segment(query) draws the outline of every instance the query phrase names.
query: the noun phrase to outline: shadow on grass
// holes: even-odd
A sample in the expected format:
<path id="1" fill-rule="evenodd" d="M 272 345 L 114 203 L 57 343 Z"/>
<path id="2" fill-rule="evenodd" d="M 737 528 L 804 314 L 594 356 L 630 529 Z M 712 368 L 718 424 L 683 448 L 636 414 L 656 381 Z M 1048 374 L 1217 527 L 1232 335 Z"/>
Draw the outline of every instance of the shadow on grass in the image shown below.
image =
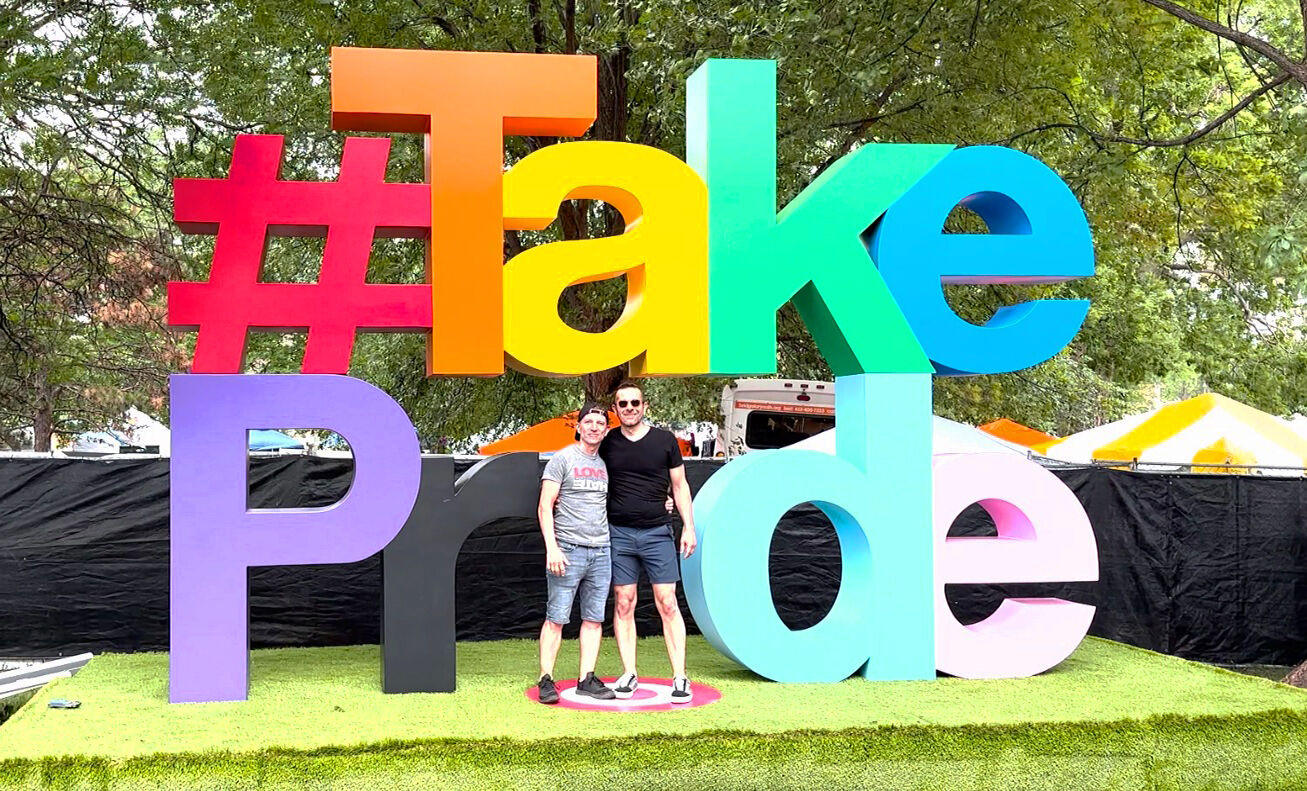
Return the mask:
<path id="1" fill-rule="evenodd" d="M 34 696 L 37 690 L 33 689 L 23 693 L 7 698 L 0 702 L 0 724 L 4 723 L 11 716 L 28 701 Z"/>

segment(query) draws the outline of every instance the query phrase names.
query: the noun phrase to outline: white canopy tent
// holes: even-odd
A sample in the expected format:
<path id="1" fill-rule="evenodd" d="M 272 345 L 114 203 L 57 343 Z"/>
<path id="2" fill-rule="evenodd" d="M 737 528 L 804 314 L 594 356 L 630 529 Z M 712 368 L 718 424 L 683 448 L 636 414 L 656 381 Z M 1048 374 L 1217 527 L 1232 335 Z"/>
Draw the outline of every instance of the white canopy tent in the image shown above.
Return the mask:
<path id="1" fill-rule="evenodd" d="M 1029 448 L 1000 439 L 969 425 L 933 415 L 932 455 L 990 453 L 1016 454 L 1024 457 L 1028 455 Z M 794 444 L 790 448 L 813 450 L 835 454 L 835 429 L 830 429 Z"/>
<path id="2" fill-rule="evenodd" d="M 1291 427 L 1301 436 L 1307 440 L 1307 415 L 1296 414 L 1287 420 Z"/>
<path id="3" fill-rule="evenodd" d="M 1289 422 L 1218 394 L 1209 393 L 1078 433 L 1042 447 L 1049 459 L 1080 464 L 1120 462 L 1145 469 L 1205 472 L 1251 472 L 1268 475 L 1300 476 L 1307 465 L 1307 439 L 1296 432 Z"/>

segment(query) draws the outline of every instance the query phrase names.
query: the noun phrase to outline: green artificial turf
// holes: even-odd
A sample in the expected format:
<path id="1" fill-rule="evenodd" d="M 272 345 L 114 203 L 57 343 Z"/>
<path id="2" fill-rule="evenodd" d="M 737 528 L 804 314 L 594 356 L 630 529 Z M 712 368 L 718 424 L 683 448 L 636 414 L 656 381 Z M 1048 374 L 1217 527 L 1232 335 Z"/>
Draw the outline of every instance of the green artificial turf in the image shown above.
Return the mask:
<path id="1" fill-rule="evenodd" d="M 529 640 L 459 645 L 459 691 L 451 695 L 383 695 L 379 690 L 378 647 L 254 651 L 250 700 L 242 703 L 171 705 L 166 702 L 166 655 L 101 655 L 76 677 L 49 685 L 0 729 L 0 788 L 377 788 L 380 783 L 409 787 L 557 787 L 565 767 L 569 785 L 710 787 L 1049 788 L 1307 788 L 1307 692 L 1091 638 L 1058 669 L 1028 680 L 873 683 L 855 679 L 838 684 L 783 685 L 764 682 L 692 637 L 688 663 L 694 678 L 722 690 L 720 703 L 691 709 L 642 713 L 572 711 L 533 704 L 522 694 L 534 674 L 536 646 Z M 670 675 L 660 639 L 641 643 L 641 672 L 649 677 Z M 44 707 L 52 696 L 82 700 L 82 709 L 57 711 Z M 606 641 L 600 672 L 619 670 L 610 640 Z M 566 643 L 557 673 L 575 663 L 575 643 Z"/>

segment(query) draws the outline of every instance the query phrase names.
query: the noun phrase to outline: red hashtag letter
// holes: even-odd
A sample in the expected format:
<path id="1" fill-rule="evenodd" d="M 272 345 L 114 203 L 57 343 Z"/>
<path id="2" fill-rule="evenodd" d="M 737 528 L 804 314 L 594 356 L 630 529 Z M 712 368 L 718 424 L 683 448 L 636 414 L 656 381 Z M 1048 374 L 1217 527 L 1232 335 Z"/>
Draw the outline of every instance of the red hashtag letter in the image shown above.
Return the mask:
<path id="1" fill-rule="evenodd" d="M 345 143 L 338 182 L 292 182 L 278 180 L 284 143 L 281 136 L 240 135 L 236 138 L 228 179 L 179 179 L 174 182 L 175 220 L 185 233 L 218 234 L 208 282 L 171 282 L 168 286 L 168 324 L 198 331 L 192 373 L 238 373 L 242 370 L 246 335 L 249 328 L 269 330 L 308 329 L 302 373 L 347 373 L 356 330 L 427 331 L 432 325 L 431 285 L 366 284 L 366 271 L 374 236 L 423 238 L 430 229 L 430 188 L 424 184 L 386 184 L 384 178 L 390 141 L 382 138 L 348 138 Z M 317 284 L 259 283 L 268 235 L 327 237 Z"/>

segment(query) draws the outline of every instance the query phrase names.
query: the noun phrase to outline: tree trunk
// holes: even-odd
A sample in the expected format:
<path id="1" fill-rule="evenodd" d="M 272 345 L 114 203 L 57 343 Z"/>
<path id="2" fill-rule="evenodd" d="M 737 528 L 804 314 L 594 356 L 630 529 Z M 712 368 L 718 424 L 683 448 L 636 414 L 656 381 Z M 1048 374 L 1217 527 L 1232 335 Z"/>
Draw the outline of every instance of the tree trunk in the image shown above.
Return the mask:
<path id="1" fill-rule="evenodd" d="M 591 401 L 608 406 L 611 401 L 611 396 L 616 387 L 627 375 L 627 363 L 620 366 L 588 374 L 583 375 L 582 379 L 585 391 L 585 397 L 587 401 Z"/>
<path id="2" fill-rule="evenodd" d="M 53 432 L 53 411 L 48 398 L 42 397 L 33 416 L 34 450 L 38 452 L 49 452 L 51 448 L 51 440 Z"/>
<path id="3" fill-rule="evenodd" d="M 629 108 L 628 85 L 628 71 L 630 63 L 630 46 L 623 36 L 612 51 L 600 55 L 599 64 L 598 106 L 594 137 L 599 140 L 628 141 Z M 586 399 L 606 405 L 610 403 L 612 393 L 620 382 L 628 376 L 629 364 L 624 363 L 616 367 L 582 376 Z M 608 236 L 619 234 L 624 230 L 624 220 L 611 206 L 606 210 L 607 228 L 600 228 Z M 639 21 L 639 11 L 624 1 L 617 4 L 617 11 L 621 16 L 623 25 L 628 31 Z M 603 319 L 594 314 L 587 323 L 591 332 L 602 329 Z M 574 11 L 567 15 L 567 19 L 574 19 Z"/>
<path id="4" fill-rule="evenodd" d="M 594 139 L 610 141 L 627 141 L 629 120 L 628 73 L 631 47 L 623 37 L 612 50 L 599 56 L 597 118 L 591 134 Z M 587 201 L 567 201 L 559 208 L 562 240 L 588 239 L 596 229 L 604 235 L 615 235 L 624 231 L 624 222 L 619 214 L 609 206 L 605 214 L 606 221 L 597 228 L 591 227 Z M 625 363 L 617 367 L 582 375 L 585 399 L 607 405 L 615 388 L 628 374 L 629 365 Z M 590 332 L 601 332 L 606 323 L 603 311 L 583 296 L 588 285 L 580 285 L 565 292 L 569 303 L 579 314 L 580 329 Z M 545 52 L 550 48 L 541 0 L 528 0 L 527 9 L 535 52 Z M 575 54 L 578 46 L 575 0 L 567 0 L 558 11 L 563 33 L 563 54 Z M 638 22 L 640 12 L 627 0 L 620 0 L 616 10 L 628 30 Z M 528 138 L 528 145 L 532 151 L 558 141 L 554 137 Z"/>
<path id="5" fill-rule="evenodd" d="M 33 411 L 33 449 L 38 452 L 49 452 L 51 448 L 51 440 L 54 424 L 52 391 L 49 381 L 48 373 L 43 369 L 38 371 L 35 386 Z"/>

